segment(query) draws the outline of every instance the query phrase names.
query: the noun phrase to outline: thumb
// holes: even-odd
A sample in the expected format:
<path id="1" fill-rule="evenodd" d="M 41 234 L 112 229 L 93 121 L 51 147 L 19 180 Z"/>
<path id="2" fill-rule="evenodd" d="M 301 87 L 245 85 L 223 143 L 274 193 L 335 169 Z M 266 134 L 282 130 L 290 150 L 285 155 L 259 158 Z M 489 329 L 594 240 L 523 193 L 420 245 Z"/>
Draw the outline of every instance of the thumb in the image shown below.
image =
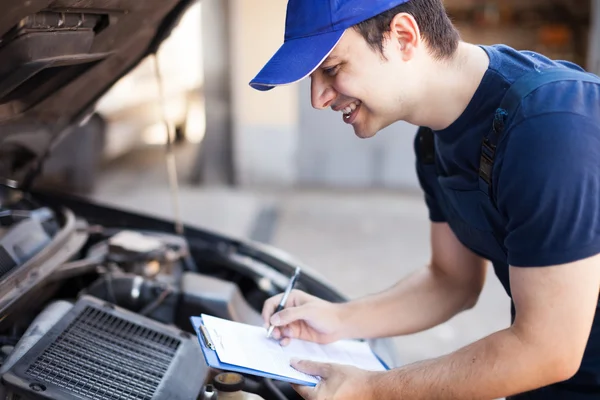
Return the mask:
<path id="1" fill-rule="evenodd" d="M 300 306 L 296 307 L 287 308 L 277 313 L 272 316 L 270 322 L 275 326 L 282 326 L 287 325 L 299 320 L 303 320 L 309 317 L 310 312 L 311 308 L 309 307 Z"/>
<path id="2" fill-rule="evenodd" d="M 312 361 L 306 360 L 292 359 L 289 364 L 295 369 L 306 374 L 320 377 L 325 379 L 329 377 L 331 373 L 331 364 Z"/>

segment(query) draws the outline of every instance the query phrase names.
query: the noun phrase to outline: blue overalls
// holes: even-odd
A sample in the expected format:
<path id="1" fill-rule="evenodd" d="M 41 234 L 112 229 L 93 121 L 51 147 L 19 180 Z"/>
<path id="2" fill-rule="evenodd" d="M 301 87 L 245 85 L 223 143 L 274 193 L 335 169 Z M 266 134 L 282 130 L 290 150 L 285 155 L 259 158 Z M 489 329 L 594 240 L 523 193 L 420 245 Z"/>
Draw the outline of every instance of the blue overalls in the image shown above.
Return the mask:
<path id="1" fill-rule="evenodd" d="M 497 144 L 501 137 L 503 129 L 519 106 L 522 98 L 544 84 L 565 80 L 581 80 L 595 82 L 600 82 L 597 76 L 577 71 L 553 68 L 528 74 L 511 85 L 497 111 L 489 133 L 482 142 L 479 171 L 473 171 L 473 176 L 462 180 L 459 185 L 452 177 L 442 174 L 439 167 L 440 160 L 436 155 L 436 148 L 439 144 L 431 130 L 423 127 L 419 129 L 415 142 L 415 151 L 420 178 L 434 193 L 437 202 L 440 206 L 447 222 L 456 236 L 464 245 L 475 253 L 492 262 L 495 273 L 503 285 L 508 295 L 511 296 L 509 281 L 509 267 L 507 263 L 507 252 L 504 242 L 507 234 L 505 219 L 494 204 L 495 192 L 493 163 Z M 592 331 L 580 370 L 574 377 L 565 382 L 509 398 L 513 400 L 553 400 L 557 399 L 574 400 L 600 399 L 600 313 L 598 307 Z M 515 319 L 514 302 L 511 307 L 512 321 Z"/>

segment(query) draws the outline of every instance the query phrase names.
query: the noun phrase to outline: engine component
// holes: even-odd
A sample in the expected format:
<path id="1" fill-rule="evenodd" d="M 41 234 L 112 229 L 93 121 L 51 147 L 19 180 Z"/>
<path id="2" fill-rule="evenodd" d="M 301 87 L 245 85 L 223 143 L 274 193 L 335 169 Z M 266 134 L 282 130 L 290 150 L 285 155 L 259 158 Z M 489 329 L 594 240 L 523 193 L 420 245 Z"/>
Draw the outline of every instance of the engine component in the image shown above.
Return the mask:
<path id="1" fill-rule="evenodd" d="M 206 313 L 235 321 L 262 326 L 263 323 L 261 315 L 250 306 L 242 294 L 238 286 L 234 283 L 205 275 L 187 272 L 183 275 L 181 286 L 181 298 L 179 306 L 177 309 L 177 322 L 179 326 L 184 326 L 189 325 L 189 316 Z"/>
<path id="2" fill-rule="evenodd" d="M 48 235 L 53 236 L 58 231 L 59 227 L 55 214 L 49 207 L 42 207 L 41 208 L 29 209 L 0 209 L 0 226 L 5 227 L 9 227 L 21 221 L 29 219 L 37 220 L 41 224 Z"/>
<path id="3" fill-rule="evenodd" d="M 4 255 L 9 254 L 8 260 L 18 263 L 9 272 L 4 274 L 0 286 L 0 328 L 9 327 L 22 317 L 22 313 L 38 307 L 34 299 L 44 293 L 43 283 L 65 262 L 72 259 L 81 250 L 88 238 L 88 234 L 84 231 L 77 231 L 78 223 L 73 213 L 68 210 L 55 210 L 56 220 L 60 221 L 60 229 L 54 236 L 49 236 L 40 225 L 39 219 L 31 218 L 20 222 L 16 231 L 11 230 L 0 241 L 8 244 L 10 251 L 5 249 Z M 44 236 L 51 239 L 38 251 L 34 250 L 41 241 L 45 241 Z M 20 264 L 20 258 L 29 258 L 24 263 Z"/>
<path id="4" fill-rule="evenodd" d="M 245 385 L 245 379 L 241 374 L 229 372 L 222 372 L 214 377 L 212 387 L 217 390 L 215 391 L 217 400 L 264 400 L 263 398 L 255 394 L 246 392 L 243 390 Z M 205 391 L 205 398 L 207 397 L 207 393 L 211 393 L 211 389 L 208 385 Z"/>
<path id="5" fill-rule="evenodd" d="M 0 208 L 9 208 L 16 204 L 18 204 L 22 201 L 24 197 L 24 193 L 16 189 L 17 185 L 17 182 L 11 180 L 7 180 L 3 179 L 0 183 Z"/>
<path id="6" fill-rule="evenodd" d="M 17 343 L 10 355 L 4 362 L 0 370 L 0 376 L 12 366 L 36 343 L 71 309 L 73 305 L 66 301 L 55 301 L 47 306 L 33 321 Z"/>
<path id="7" fill-rule="evenodd" d="M 26 219 L 10 227 L 3 235 L 0 239 L 0 279 L 17 267 L 26 263 L 49 243 L 51 239 L 42 226 L 36 219 Z"/>
<path id="8" fill-rule="evenodd" d="M 166 251 L 166 245 L 157 238 L 142 234 L 138 232 L 130 231 L 121 231 L 109 239 L 108 243 L 111 256 L 117 259 L 121 257 L 134 260 L 141 259 L 145 261 L 151 261 L 158 257 Z"/>
<path id="9" fill-rule="evenodd" d="M 182 277 L 180 286 L 166 282 L 144 278 L 140 276 L 129 274 L 121 275 L 105 274 L 84 291 L 85 294 L 93 296 L 164 323 L 185 327 L 189 327 L 189 316 L 205 313 L 241 322 L 257 325 L 262 325 L 262 318 L 259 313 L 250 306 L 242 294 L 237 284 L 224 280 L 206 275 L 190 272 L 185 272 Z M 189 332 L 194 332 L 190 326 Z"/>
<path id="10" fill-rule="evenodd" d="M 111 305 L 89 296 L 82 296 L 70 311 L 19 360 L 1 377 L 10 393 L 19 395 L 21 399 L 109 400 L 123 400 L 194 399 L 198 397 L 209 372 L 195 337 L 185 332 Z"/>
<path id="11" fill-rule="evenodd" d="M 153 232 L 122 230 L 118 230 L 108 235 L 108 239 L 95 244 L 89 249 L 88 257 L 94 258 L 98 255 L 102 255 L 105 262 L 116 264 L 124 271 L 150 278 L 154 278 L 160 274 L 165 275 L 172 275 L 175 280 L 179 278 L 183 269 L 196 269 L 189 255 L 189 249 L 186 240 L 177 236 Z M 104 234 L 109 233 L 111 229 L 104 229 Z"/>
<path id="12" fill-rule="evenodd" d="M 15 204 L 15 208 L 8 208 L 0 205 L 0 279 L 12 271 L 16 267 L 24 264 L 33 257 L 51 241 L 51 237 L 55 235 L 59 228 L 54 212 L 50 208 L 44 207 L 35 207 L 31 204 L 22 204 L 19 206 Z"/>
<path id="13" fill-rule="evenodd" d="M 6 372 L 28 351 L 71 309 L 73 305 L 66 301 L 55 301 L 47 306 L 33 321 L 14 347 L 7 358 L 5 359 L 0 368 L 0 376 Z M 0 385 L 0 399 L 6 399 L 5 388 Z"/>
<path id="14" fill-rule="evenodd" d="M 108 273 L 103 276 L 82 292 L 84 293 L 106 301 L 166 324 L 172 324 L 174 321 L 179 295 L 179 290 L 174 286 L 165 282 L 146 279 L 140 276 L 128 274 L 119 276 Z"/>

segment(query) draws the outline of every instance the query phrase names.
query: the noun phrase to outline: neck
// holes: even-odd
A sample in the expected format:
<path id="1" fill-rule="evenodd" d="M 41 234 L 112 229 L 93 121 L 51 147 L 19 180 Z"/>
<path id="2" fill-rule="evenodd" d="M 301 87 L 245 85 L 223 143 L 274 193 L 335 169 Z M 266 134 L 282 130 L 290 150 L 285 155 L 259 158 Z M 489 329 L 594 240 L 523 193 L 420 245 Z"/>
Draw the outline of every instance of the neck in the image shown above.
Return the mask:
<path id="1" fill-rule="evenodd" d="M 436 130 L 441 130 L 447 128 L 460 117 L 467 107 L 478 87 L 489 65 L 489 59 L 483 49 L 477 46 L 461 42 L 455 54 L 452 59 L 443 61 L 431 60 L 428 77 L 420 92 L 418 102 L 410 122 L 419 126 L 426 126 Z"/>

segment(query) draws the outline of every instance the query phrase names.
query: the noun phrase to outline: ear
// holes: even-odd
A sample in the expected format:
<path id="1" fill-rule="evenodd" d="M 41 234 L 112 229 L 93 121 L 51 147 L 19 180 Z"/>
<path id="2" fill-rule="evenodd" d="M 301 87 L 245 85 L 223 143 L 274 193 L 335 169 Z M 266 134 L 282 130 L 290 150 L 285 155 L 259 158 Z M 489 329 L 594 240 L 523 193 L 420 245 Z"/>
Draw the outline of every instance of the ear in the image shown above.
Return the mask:
<path id="1" fill-rule="evenodd" d="M 398 51 L 404 61 L 408 61 L 414 57 L 416 51 L 421 45 L 421 38 L 420 29 L 416 21 L 413 16 L 407 13 L 400 13 L 395 15 L 390 24 L 390 39 L 392 47 Z"/>

